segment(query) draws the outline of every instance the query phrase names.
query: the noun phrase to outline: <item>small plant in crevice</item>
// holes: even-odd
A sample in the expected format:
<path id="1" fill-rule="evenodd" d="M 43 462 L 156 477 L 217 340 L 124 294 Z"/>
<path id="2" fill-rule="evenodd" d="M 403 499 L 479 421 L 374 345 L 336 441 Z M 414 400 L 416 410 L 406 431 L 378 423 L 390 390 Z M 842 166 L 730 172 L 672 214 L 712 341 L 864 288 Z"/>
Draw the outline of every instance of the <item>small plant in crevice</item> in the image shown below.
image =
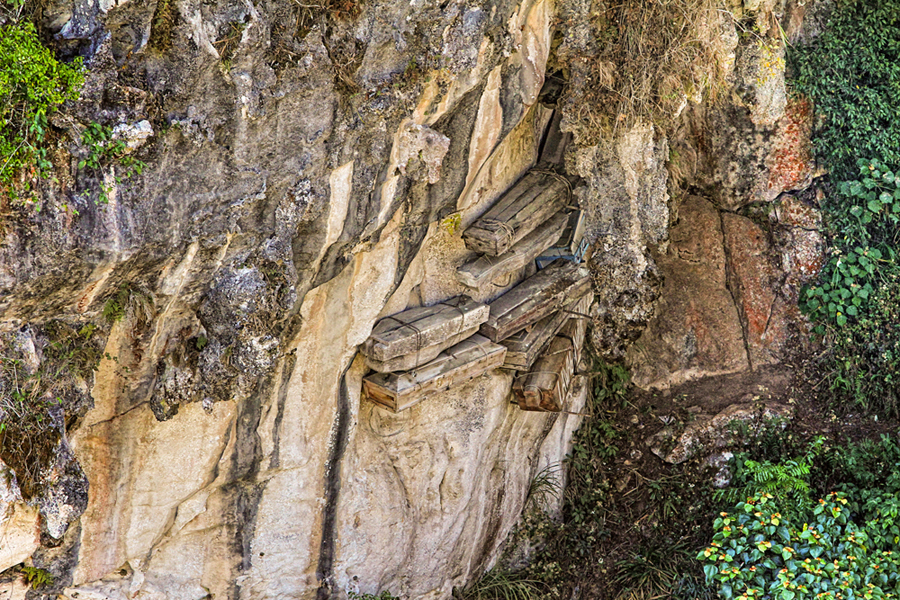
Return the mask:
<path id="1" fill-rule="evenodd" d="M 77 329 L 60 321 L 52 321 L 43 327 L 41 357 L 37 366 L 21 357 L 13 347 L 5 346 L 0 357 L 0 459 L 13 471 L 24 498 L 29 499 L 40 491 L 43 470 L 51 459 L 66 423 L 66 407 L 89 406 L 89 402 L 79 390 L 88 389 L 92 373 L 102 355 L 102 340 L 94 339 L 92 327 L 86 326 Z"/>
<path id="2" fill-rule="evenodd" d="M 44 569 L 40 568 L 22 565 L 19 568 L 26 583 L 36 590 L 52 585 L 54 582 L 54 577 L 50 572 Z"/>
<path id="3" fill-rule="evenodd" d="M 79 169 L 87 169 L 102 176 L 105 170 L 120 167 L 123 171 L 115 175 L 115 184 L 121 184 L 123 180 L 142 173 L 145 164 L 130 154 L 126 143 L 122 140 L 114 138 L 112 129 L 95 122 L 88 125 L 82 133 L 81 140 L 86 152 L 77 165 Z M 111 187 L 101 182 L 96 204 L 108 204 Z"/>
<path id="4" fill-rule="evenodd" d="M 102 309 L 102 317 L 110 324 L 117 323 L 126 317 L 129 313 L 137 317 L 139 321 L 144 322 L 148 321 L 152 318 L 154 310 L 153 306 L 154 301 L 152 296 L 127 283 L 122 283 L 113 294 L 108 297 Z"/>
<path id="5" fill-rule="evenodd" d="M 526 506 L 530 506 L 540 508 L 548 505 L 550 501 L 559 497 L 562 491 L 562 470 L 559 463 L 553 463 L 543 468 L 536 474 L 529 487 L 526 499 Z"/>
<path id="6" fill-rule="evenodd" d="M 539 581 L 528 578 L 522 574 L 509 573 L 499 569 L 494 569 L 487 573 L 464 592 L 463 599 L 468 600 L 535 600 L 540 597 Z"/>
<path id="7" fill-rule="evenodd" d="M 358 593 L 351 591 L 347 593 L 350 600 L 398 600 L 400 599 L 387 591 L 383 591 L 378 594 Z"/>

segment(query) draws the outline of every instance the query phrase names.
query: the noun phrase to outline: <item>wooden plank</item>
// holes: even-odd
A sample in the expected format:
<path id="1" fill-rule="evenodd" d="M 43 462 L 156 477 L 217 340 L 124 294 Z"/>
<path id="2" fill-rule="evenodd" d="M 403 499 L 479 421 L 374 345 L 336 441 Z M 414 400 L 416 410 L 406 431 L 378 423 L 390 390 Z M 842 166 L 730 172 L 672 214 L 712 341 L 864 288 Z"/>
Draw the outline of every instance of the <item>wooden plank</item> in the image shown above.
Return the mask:
<path id="1" fill-rule="evenodd" d="M 434 360 L 421 367 L 405 373 L 378 373 L 366 376 L 363 380 L 363 390 L 368 398 L 396 412 L 406 409 L 436 393 L 464 383 L 492 369 L 502 365 L 506 351 L 505 347 L 492 343 L 483 336 L 476 334 L 468 339 L 444 351 Z"/>
<path id="2" fill-rule="evenodd" d="M 371 369 L 383 373 L 405 371 L 410 370 L 434 360 L 442 351 L 465 340 L 478 332 L 478 327 L 476 326 L 448 338 L 440 343 L 421 349 L 414 353 L 396 357 L 383 361 L 379 361 L 366 356 L 366 363 Z"/>
<path id="3" fill-rule="evenodd" d="M 362 345 L 360 350 L 368 358 L 382 362 L 401 356 L 413 354 L 424 349 L 443 343 L 445 348 L 449 346 L 448 340 L 464 332 L 479 326 L 488 318 L 489 308 L 467 296 L 462 295 L 431 306 L 414 308 L 380 320 L 376 325 L 371 335 Z"/>
<path id="4" fill-rule="evenodd" d="M 499 256 L 505 253 L 516 243 L 532 232 L 552 215 L 565 207 L 568 196 L 568 184 L 564 178 L 541 172 L 530 171 L 520 182 L 502 196 L 501 199 L 463 233 L 463 238 L 468 249 L 493 256 Z"/>
<path id="5" fill-rule="evenodd" d="M 590 294 L 585 294 L 582 298 L 574 300 L 558 311 L 546 317 L 532 326 L 521 331 L 504 340 L 500 343 L 508 348 L 503 368 L 521 371 L 528 371 L 538 357 L 549 344 L 555 335 L 571 320 L 578 319 L 585 326 L 581 329 L 580 340 L 576 345 L 576 365 L 580 357 L 580 350 L 579 345 L 583 343 L 586 319 L 577 317 L 571 313 L 587 314 L 594 296 Z"/>
<path id="6" fill-rule="evenodd" d="M 560 129 L 562 114 L 562 110 L 555 110 L 553 117 L 543 142 L 539 162 L 540 164 L 557 165 L 562 165 L 564 161 L 564 154 L 566 147 L 573 137 L 570 132 L 563 133 Z"/>
<path id="7" fill-rule="evenodd" d="M 563 404 L 567 396 L 570 385 L 574 375 L 574 349 L 572 339 L 557 334 L 547 349 L 535 363 L 530 372 L 520 376 L 514 381 L 513 388 L 514 397 L 520 408 L 524 410 L 536 411 L 559 412 L 564 409 Z"/>
<path id="8" fill-rule="evenodd" d="M 503 254 L 495 257 L 484 255 L 460 267 L 456 272 L 457 281 L 469 287 L 477 288 L 519 270 L 557 242 L 570 219 L 564 212 L 560 211 L 526 237 L 519 241 Z"/>
<path id="9" fill-rule="evenodd" d="M 548 266 L 495 300 L 490 306 L 490 315 L 480 329 L 481 333 L 495 342 L 502 340 L 549 315 L 568 303 L 571 298 L 580 298 L 590 290 L 590 279 L 588 271 L 580 265 L 564 259 L 558 259 Z"/>

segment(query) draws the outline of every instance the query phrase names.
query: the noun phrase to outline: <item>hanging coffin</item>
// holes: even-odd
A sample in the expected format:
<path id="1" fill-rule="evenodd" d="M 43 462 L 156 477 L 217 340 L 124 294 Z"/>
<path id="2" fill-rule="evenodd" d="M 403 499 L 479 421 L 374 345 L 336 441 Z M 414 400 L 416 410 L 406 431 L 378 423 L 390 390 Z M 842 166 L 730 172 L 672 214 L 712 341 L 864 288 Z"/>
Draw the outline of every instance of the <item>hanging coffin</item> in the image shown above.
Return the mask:
<path id="1" fill-rule="evenodd" d="M 507 252 L 510 248 L 545 222 L 555 213 L 564 208 L 567 203 L 569 183 L 561 176 L 547 172 L 530 171 L 502 196 L 499 201 L 463 233 L 463 239 L 469 249 L 492 256 L 499 256 Z"/>
<path id="2" fill-rule="evenodd" d="M 520 409 L 532 411 L 559 412 L 564 409 L 563 404 L 566 398 L 574 372 L 575 364 L 573 340 L 563 335 L 556 335 L 547 349 L 535 363 L 531 371 L 516 378 L 513 385 L 513 394 Z"/>
<path id="3" fill-rule="evenodd" d="M 376 325 L 371 335 L 361 347 L 361 352 L 366 356 L 369 367 L 381 372 L 410 369 L 431 361 L 443 350 L 473 335 L 489 316 L 489 307 L 473 300 L 467 296 L 459 296 L 432 306 L 414 308 L 380 320 Z"/>
<path id="4" fill-rule="evenodd" d="M 590 288 L 590 279 L 588 271 L 580 265 L 563 259 L 558 259 L 490 304 L 490 315 L 485 323 L 480 327 L 480 332 L 495 342 L 503 340 L 556 311 L 570 302 L 572 298 L 580 298 L 586 294 Z"/>
<path id="5" fill-rule="evenodd" d="M 363 379 L 363 390 L 369 399 L 396 412 L 404 410 L 434 394 L 462 384 L 482 374 L 503 364 L 506 348 L 491 342 L 483 336 L 477 334 L 446 350 L 431 362 L 405 373 L 378 373 L 367 376 Z"/>
<path id="6" fill-rule="evenodd" d="M 515 272 L 525 266 L 557 242 L 568 222 L 568 216 L 560 210 L 532 233 L 515 244 L 506 252 L 499 256 L 492 256 L 484 255 L 469 263 L 457 269 L 456 275 L 459 282 L 469 287 L 478 288 L 497 279 Z"/>
<path id="7" fill-rule="evenodd" d="M 520 371 L 528 371 L 532 366 L 534 362 L 568 320 L 577 319 L 586 327 L 586 320 L 584 316 L 589 311 L 592 298 L 592 294 L 585 294 L 583 297 L 539 321 L 532 326 L 513 335 L 501 342 L 508 349 L 503 367 L 509 369 Z M 576 365 L 580 357 L 580 349 L 576 344 Z M 583 342 L 583 332 L 580 338 Z"/>

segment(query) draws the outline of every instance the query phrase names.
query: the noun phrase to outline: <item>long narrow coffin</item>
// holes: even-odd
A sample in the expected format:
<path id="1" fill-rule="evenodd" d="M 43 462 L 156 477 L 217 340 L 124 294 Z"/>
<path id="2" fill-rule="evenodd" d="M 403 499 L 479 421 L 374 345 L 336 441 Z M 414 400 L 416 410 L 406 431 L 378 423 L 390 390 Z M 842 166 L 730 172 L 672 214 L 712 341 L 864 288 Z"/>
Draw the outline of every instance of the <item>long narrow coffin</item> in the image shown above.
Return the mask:
<path id="1" fill-rule="evenodd" d="M 548 266 L 497 299 L 490 306 L 490 315 L 480 329 L 481 334 L 496 342 L 506 339 L 515 333 L 551 314 L 575 298 L 580 298 L 590 290 L 590 279 L 588 271 L 582 266 L 564 259 L 558 259 Z"/>
<path id="2" fill-rule="evenodd" d="M 502 196 L 499 201 L 463 233 L 463 239 L 469 249 L 492 256 L 500 256 L 546 221 L 555 213 L 564 208 L 568 193 L 568 185 L 563 177 L 545 172 L 531 171 Z"/>
<path id="3" fill-rule="evenodd" d="M 575 360 L 573 340 L 563 335 L 556 335 L 547 349 L 535 363 L 532 370 L 528 373 L 520 376 L 514 381 L 513 390 L 516 401 L 521 409 L 533 411 L 559 412 L 564 409 L 563 405 L 574 375 Z"/>
<path id="4" fill-rule="evenodd" d="M 469 287 L 477 288 L 512 273 L 525 266 L 555 244 L 562 234 L 567 225 L 569 218 L 564 212 L 560 211 L 539 227 L 531 234 L 522 239 L 511 247 L 508 251 L 499 256 L 492 256 L 484 255 L 475 260 L 464 265 L 457 270 L 456 275 L 459 282 Z"/>
<path id="5" fill-rule="evenodd" d="M 503 364 L 506 348 L 491 342 L 483 336 L 476 334 L 470 338 L 444 351 L 435 360 L 407 373 L 379 373 L 366 376 L 363 380 L 363 388 L 366 396 L 371 400 L 396 412 L 406 409 L 423 400 L 433 394 L 461 384 Z"/>
<path id="6" fill-rule="evenodd" d="M 479 327 L 475 326 L 460 333 L 449 337 L 439 343 L 420 349 L 413 353 L 399 356 L 383 361 L 379 361 L 366 356 L 366 363 L 369 368 L 382 373 L 408 371 L 431 361 L 437 357 L 443 350 L 467 339 L 478 332 Z"/>
<path id="7" fill-rule="evenodd" d="M 449 347 L 461 334 L 477 328 L 489 317 L 489 307 L 463 295 L 445 301 L 431 306 L 414 308 L 380 320 L 376 325 L 371 335 L 361 347 L 361 351 L 367 358 L 377 362 L 383 362 L 402 356 L 419 354 L 418 365 L 428 361 L 420 359 L 430 353 L 433 359 L 442 349 Z"/>
<path id="8" fill-rule="evenodd" d="M 511 336 L 500 343 L 508 348 L 503 368 L 521 371 L 528 371 L 540 354 L 548 345 L 561 328 L 571 319 L 579 319 L 586 328 L 586 319 L 578 315 L 587 315 L 592 299 L 592 294 L 586 294 L 581 298 L 566 305 L 560 310 L 546 317 L 535 324 Z M 576 346 L 576 365 L 580 357 L 580 348 Z M 583 341 L 584 334 L 582 329 L 581 340 Z"/>

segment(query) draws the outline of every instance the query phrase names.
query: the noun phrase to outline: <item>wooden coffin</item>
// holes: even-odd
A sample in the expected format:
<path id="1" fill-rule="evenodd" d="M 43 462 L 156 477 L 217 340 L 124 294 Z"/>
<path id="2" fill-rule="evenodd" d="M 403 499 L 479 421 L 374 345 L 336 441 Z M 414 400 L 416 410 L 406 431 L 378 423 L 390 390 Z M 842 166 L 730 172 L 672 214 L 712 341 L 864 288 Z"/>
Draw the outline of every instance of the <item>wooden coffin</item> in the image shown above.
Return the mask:
<path id="1" fill-rule="evenodd" d="M 560 176 L 537 171 L 530 171 L 502 196 L 499 201 L 463 233 L 463 239 L 469 249 L 492 256 L 499 256 L 507 252 L 511 247 L 549 219 L 552 215 L 565 207 L 568 195 L 568 182 Z"/>
<path id="2" fill-rule="evenodd" d="M 380 320 L 376 325 L 371 335 L 362 345 L 360 350 L 366 357 L 375 361 L 382 362 L 405 355 L 426 354 L 426 349 L 432 353 L 432 359 L 442 350 L 453 344 L 453 340 L 463 333 L 476 328 L 488 318 L 490 308 L 464 295 L 431 306 L 414 308 Z"/>
<path id="3" fill-rule="evenodd" d="M 516 378 L 513 385 L 513 394 L 520 409 L 534 411 L 559 412 L 564 410 L 563 404 L 566 398 L 574 373 L 575 363 L 573 342 L 569 337 L 557 335 L 534 365 L 531 371 Z"/>
<path id="4" fill-rule="evenodd" d="M 379 361 L 366 356 L 366 363 L 369 368 L 382 373 L 408 371 L 431 361 L 437 357 L 443 350 L 465 340 L 478 332 L 479 327 L 475 326 L 438 343 L 419 350 L 413 353 L 392 358 L 385 361 Z"/>
<path id="5" fill-rule="evenodd" d="M 484 255 L 460 267 L 456 273 L 457 280 L 468 287 L 477 288 L 516 271 L 525 266 L 557 242 L 567 226 L 569 218 L 564 212 L 560 211 L 528 235 L 515 244 L 506 252 L 499 256 L 492 256 Z"/>
<path id="6" fill-rule="evenodd" d="M 369 399 L 396 412 L 404 410 L 436 393 L 464 383 L 486 372 L 503 364 L 506 348 L 491 342 L 483 336 L 476 334 L 470 338 L 444 351 L 433 361 L 406 373 L 378 373 L 367 376 L 363 379 L 363 390 Z"/>
<path id="7" fill-rule="evenodd" d="M 580 298 L 590 290 L 590 279 L 588 271 L 580 265 L 564 259 L 558 259 L 551 264 L 492 302 L 490 306 L 490 315 L 480 329 L 480 333 L 495 342 L 503 340 L 517 332 L 549 315 L 570 302 L 572 298 Z"/>
<path id="8" fill-rule="evenodd" d="M 570 319 L 580 319 L 586 329 L 586 319 L 571 313 L 584 315 L 589 311 L 592 298 L 592 294 L 585 294 L 583 297 L 566 305 L 560 310 L 546 317 L 532 326 L 521 331 L 500 342 L 508 349 L 503 367 L 507 369 L 522 371 L 528 371 L 541 353 L 549 344 L 553 338 Z M 580 350 L 576 344 L 575 364 L 580 360 Z M 582 344 L 584 335 L 583 328 L 581 335 Z"/>

